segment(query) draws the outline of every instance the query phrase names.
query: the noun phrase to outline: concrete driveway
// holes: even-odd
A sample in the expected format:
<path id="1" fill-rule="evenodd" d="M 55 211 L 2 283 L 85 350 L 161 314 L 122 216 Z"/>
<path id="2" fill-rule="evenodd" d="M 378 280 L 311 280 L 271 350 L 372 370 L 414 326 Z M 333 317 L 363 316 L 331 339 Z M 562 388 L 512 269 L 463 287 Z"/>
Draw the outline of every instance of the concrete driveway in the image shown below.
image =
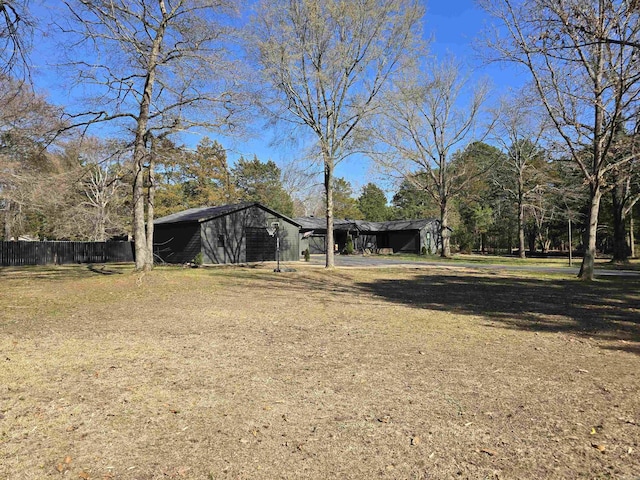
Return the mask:
<path id="1" fill-rule="evenodd" d="M 492 264 L 458 261 L 415 261 L 387 256 L 335 255 L 335 265 L 339 267 L 375 267 L 379 268 L 399 266 L 414 267 L 425 267 L 470 268 L 480 270 L 503 271 L 536 271 L 546 273 L 563 273 L 577 275 L 579 271 L 579 263 L 572 267 L 566 266 L 514 265 Z M 626 270 L 596 269 L 595 277 L 616 276 L 640 276 L 640 272 Z M 310 263 L 314 265 L 325 265 L 325 255 L 311 255 Z"/>

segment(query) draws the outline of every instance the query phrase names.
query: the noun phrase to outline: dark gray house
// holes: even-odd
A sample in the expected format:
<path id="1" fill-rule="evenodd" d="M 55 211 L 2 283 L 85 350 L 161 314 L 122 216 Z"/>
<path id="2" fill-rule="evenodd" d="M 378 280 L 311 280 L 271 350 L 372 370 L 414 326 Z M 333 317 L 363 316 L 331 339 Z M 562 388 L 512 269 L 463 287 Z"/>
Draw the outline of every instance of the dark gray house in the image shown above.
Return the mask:
<path id="1" fill-rule="evenodd" d="M 267 227 L 278 226 L 277 233 L 280 240 L 280 261 L 298 261 L 300 254 L 299 223 L 256 202 L 212 207 L 193 208 L 154 220 L 154 253 L 156 257 L 168 263 L 183 263 L 192 262 L 200 252 L 204 264 L 248 263 L 275 260 L 276 237 L 268 234 Z"/>
<path id="2" fill-rule="evenodd" d="M 366 249 L 377 251 L 384 248 L 391 249 L 395 253 L 421 253 L 423 246 L 430 253 L 436 253 L 438 247 L 439 223 L 436 219 L 402 220 L 379 222 L 372 222 L 357 220 L 350 220 L 334 219 L 334 233 L 335 241 L 339 252 L 344 249 L 348 234 L 352 237 L 355 249 L 362 251 Z M 301 225 L 301 250 L 309 249 L 311 253 L 325 253 L 326 219 L 317 217 L 301 217 L 293 220 Z"/>

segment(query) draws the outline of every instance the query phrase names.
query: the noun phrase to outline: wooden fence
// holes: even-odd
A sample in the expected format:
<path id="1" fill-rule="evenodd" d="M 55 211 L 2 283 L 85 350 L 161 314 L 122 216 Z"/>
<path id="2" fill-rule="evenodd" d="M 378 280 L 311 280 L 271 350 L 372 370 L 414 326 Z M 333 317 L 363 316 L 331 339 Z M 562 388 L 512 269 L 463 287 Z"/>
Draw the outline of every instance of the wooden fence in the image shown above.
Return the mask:
<path id="1" fill-rule="evenodd" d="M 132 262 L 134 258 L 133 242 L 121 241 L 97 242 L 39 241 L 0 241 L 0 266 L 7 266 L 88 263 Z"/>

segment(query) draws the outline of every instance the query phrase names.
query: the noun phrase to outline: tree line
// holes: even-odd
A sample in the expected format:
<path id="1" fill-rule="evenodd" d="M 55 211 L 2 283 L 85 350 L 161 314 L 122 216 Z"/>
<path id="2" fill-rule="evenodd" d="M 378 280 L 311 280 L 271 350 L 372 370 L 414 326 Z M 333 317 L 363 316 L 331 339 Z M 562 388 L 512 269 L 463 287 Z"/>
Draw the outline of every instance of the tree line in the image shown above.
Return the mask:
<path id="1" fill-rule="evenodd" d="M 477 82 L 456 59 L 437 60 L 430 56 L 423 29 L 424 7 L 419 0 L 293 0 L 287 3 L 259 1 L 246 22 L 245 6 L 232 0 L 66 0 L 48 25 L 68 48 L 59 62 L 69 84 L 87 93 L 80 105 L 51 106 L 30 91 L 29 40 L 39 20 L 30 16 L 27 0 L 8 0 L 0 5 L 3 86 L 2 153 L 4 210 L 20 213 L 27 203 L 39 204 L 40 213 L 19 220 L 27 223 L 38 217 L 52 232 L 60 223 L 42 212 L 57 209 L 38 194 L 65 189 L 61 181 L 29 187 L 29 172 L 51 179 L 91 164 L 90 156 L 101 155 L 100 167 L 69 175 L 75 181 L 76 197 L 70 204 L 104 208 L 103 184 L 114 186 L 106 177 L 125 178 L 130 192 L 121 201 L 132 213 L 131 230 L 135 239 L 137 269 L 152 268 L 153 218 L 171 203 L 189 206 L 199 202 L 230 201 L 251 188 L 234 169 L 269 177 L 275 165 L 242 159 L 230 170 L 219 145 L 204 140 L 192 153 L 175 146 L 175 139 L 187 131 L 243 136 L 258 116 L 304 146 L 306 158 L 322 172 L 323 215 L 327 221 L 327 242 L 333 243 L 333 220 L 343 180 L 335 177 L 336 165 L 348 158 L 368 158 L 399 182 L 398 203 L 386 213 L 386 218 L 412 197 L 439 219 L 442 256 L 449 256 L 453 247 L 487 249 L 492 244 L 519 251 L 558 247 L 553 225 L 564 218 L 582 226 L 584 255 L 579 277 L 592 280 L 596 251 L 605 247 L 601 219 L 610 220 L 610 248 L 618 260 L 628 255 L 627 224 L 637 200 L 637 153 L 640 71 L 638 57 L 640 22 L 637 2 L 606 0 L 481 0 L 481 5 L 493 20 L 480 44 L 486 60 L 510 63 L 528 74 L 529 85 L 496 105 L 487 82 Z M 103 124 L 118 129 L 118 149 L 103 138 L 95 148 L 87 147 L 86 135 Z M 367 185 L 351 216 L 366 215 L 372 188 Z M 79 135 L 83 159 L 67 151 L 75 140 L 65 140 L 65 136 Z M 306 182 L 292 172 L 280 172 L 298 192 Z M 326 267 L 334 266 L 333 252 L 328 248 Z M 124 157 L 127 168 L 115 174 Z M 98 230 L 113 220 L 97 221 Z"/>
<path id="2" fill-rule="evenodd" d="M 38 124 L 27 127 L 22 123 L 6 129 L 1 134 L 3 167 L 0 173 L 0 216 L 3 228 L 0 237 L 5 240 L 25 238 L 40 239 L 102 241 L 115 237 L 127 237 L 131 232 L 132 186 L 133 178 L 131 147 L 117 140 L 92 137 L 58 139 L 52 143 L 35 135 L 38 128 L 43 128 L 42 134 L 46 135 L 49 123 L 58 117 L 46 117 L 46 105 L 37 97 L 25 99 L 22 91 L 21 108 L 37 108 Z M 261 162 L 257 157 L 250 159 L 239 158 L 232 167 L 227 162 L 227 151 L 217 142 L 204 137 L 194 150 L 179 146 L 166 139 L 156 146 L 154 153 L 156 166 L 154 204 L 155 213 L 159 217 L 190 208 L 242 202 L 260 202 L 288 216 L 295 216 L 294 200 L 284 187 L 282 170 L 272 161 Z M 147 176 L 144 187 L 149 188 Z M 47 125 L 39 127 L 41 121 Z"/>

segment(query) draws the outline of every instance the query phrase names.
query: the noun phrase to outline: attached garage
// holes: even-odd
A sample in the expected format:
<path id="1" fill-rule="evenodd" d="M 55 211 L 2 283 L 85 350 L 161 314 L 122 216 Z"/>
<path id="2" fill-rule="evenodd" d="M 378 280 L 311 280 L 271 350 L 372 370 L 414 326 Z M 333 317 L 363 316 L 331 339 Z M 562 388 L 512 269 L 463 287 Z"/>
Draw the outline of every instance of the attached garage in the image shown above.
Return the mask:
<path id="1" fill-rule="evenodd" d="M 278 225 L 276 234 L 280 240 L 280 260 L 285 261 L 299 261 L 299 224 L 289 218 L 258 203 L 253 202 L 213 207 L 194 208 L 157 219 L 154 223 L 154 252 L 156 258 L 168 263 L 185 263 L 192 262 L 200 255 L 204 264 L 219 264 L 273 261 L 276 255 L 276 237 L 268 234 L 267 227 Z"/>
<path id="2" fill-rule="evenodd" d="M 334 219 L 334 236 L 338 251 L 343 251 L 349 235 L 353 240 L 356 251 L 390 249 L 395 253 L 421 253 L 423 247 L 430 253 L 436 253 L 438 246 L 439 222 L 435 219 L 401 220 L 380 222 Z M 310 253 L 325 253 L 326 219 L 316 217 L 301 217 L 294 220 L 301 225 L 301 245 L 302 251 L 309 247 Z"/>

